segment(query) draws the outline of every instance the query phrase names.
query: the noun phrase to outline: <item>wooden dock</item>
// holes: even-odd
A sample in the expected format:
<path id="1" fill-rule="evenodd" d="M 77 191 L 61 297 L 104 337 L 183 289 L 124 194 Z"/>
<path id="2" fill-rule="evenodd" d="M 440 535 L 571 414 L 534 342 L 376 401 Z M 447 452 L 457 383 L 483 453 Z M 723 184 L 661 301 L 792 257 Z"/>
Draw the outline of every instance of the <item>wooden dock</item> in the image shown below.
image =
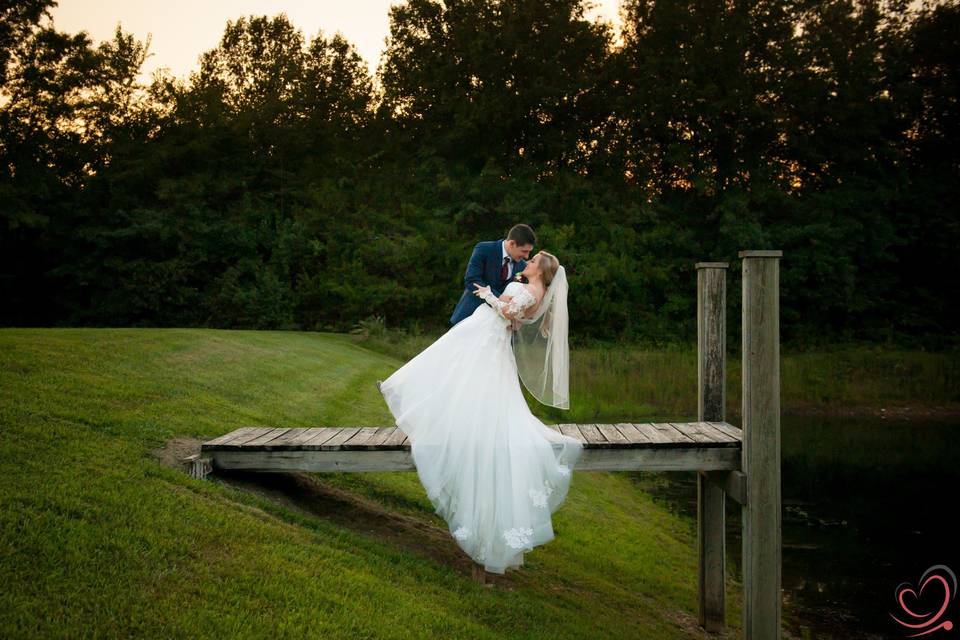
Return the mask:
<path id="1" fill-rule="evenodd" d="M 725 624 L 725 500 L 729 496 L 742 507 L 743 636 L 749 640 L 775 640 L 781 638 L 781 535 L 779 268 L 780 250 L 741 251 L 742 264 L 741 398 L 743 422 L 740 429 L 726 422 L 726 262 L 697 262 L 698 390 L 697 422 L 676 423 L 564 424 L 547 426 L 581 440 L 585 447 L 575 469 L 601 471 L 648 470 L 658 471 L 687 470 L 698 474 L 698 622 L 708 632 L 721 632 Z M 201 478 L 217 468 L 269 472 L 307 471 L 324 472 L 402 471 L 415 469 L 407 436 L 396 427 L 336 427 L 293 428 L 243 427 L 202 444 L 200 453 L 189 458 L 192 475 Z"/>
<path id="2" fill-rule="evenodd" d="M 270 472 L 304 471 L 325 472 L 401 471 L 415 469 L 407 436 L 398 427 L 332 427 L 296 428 L 243 427 L 202 444 L 201 454 L 211 459 L 215 468 Z M 585 446 L 577 466 L 577 470 L 673 470 L 706 471 L 736 470 L 740 468 L 741 430 L 725 422 L 692 422 L 694 423 L 578 424 L 547 425 L 552 429 L 580 440 Z"/>

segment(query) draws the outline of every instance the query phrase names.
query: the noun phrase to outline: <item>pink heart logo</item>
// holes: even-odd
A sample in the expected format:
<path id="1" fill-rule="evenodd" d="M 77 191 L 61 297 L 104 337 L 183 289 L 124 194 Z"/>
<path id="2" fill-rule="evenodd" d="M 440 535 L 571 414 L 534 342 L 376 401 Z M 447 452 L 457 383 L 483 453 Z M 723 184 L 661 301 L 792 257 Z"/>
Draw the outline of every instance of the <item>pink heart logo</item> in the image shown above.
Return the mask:
<path id="1" fill-rule="evenodd" d="M 919 631 L 906 637 L 914 637 L 928 634 L 941 629 L 948 631 L 953 629 L 953 623 L 949 620 L 939 621 L 946 611 L 951 600 L 955 598 L 957 590 L 957 579 L 953 572 L 945 565 L 934 565 L 926 570 L 921 577 L 919 593 L 905 582 L 897 586 L 894 593 L 896 601 L 904 612 L 913 618 L 913 621 L 904 621 L 889 613 L 891 617 L 905 628 Z M 917 607 L 926 587 L 931 583 L 938 584 L 943 588 L 943 600 L 937 604 L 938 610 L 921 613 L 915 612 L 910 606 Z M 907 596 L 912 596 L 913 600 L 908 607 Z M 943 574 L 949 577 L 949 582 Z"/>

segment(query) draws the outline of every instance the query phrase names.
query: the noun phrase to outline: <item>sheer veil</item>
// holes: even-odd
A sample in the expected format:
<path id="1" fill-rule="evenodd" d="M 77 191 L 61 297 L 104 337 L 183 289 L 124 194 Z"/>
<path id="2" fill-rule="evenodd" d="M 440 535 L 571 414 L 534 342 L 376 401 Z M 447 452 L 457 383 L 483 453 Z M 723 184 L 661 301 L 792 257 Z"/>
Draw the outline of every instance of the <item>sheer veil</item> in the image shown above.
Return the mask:
<path id="1" fill-rule="evenodd" d="M 519 375 L 525 387 L 540 403 L 563 409 L 569 409 L 569 364 L 567 296 L 568 286 L 564 267 L 560 265 L 537 310 L 530 318 L 522 318 L 516 328 L 513 339 L 513 347 Z"/>

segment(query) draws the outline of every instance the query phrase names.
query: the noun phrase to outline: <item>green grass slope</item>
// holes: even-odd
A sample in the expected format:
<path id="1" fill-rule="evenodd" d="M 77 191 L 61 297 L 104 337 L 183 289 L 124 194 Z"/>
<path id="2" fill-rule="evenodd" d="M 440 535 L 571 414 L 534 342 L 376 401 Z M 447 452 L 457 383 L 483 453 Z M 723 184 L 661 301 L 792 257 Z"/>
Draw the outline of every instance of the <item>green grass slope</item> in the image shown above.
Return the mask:
<path id="1" fill-rule="evenodd" d="M 567 501 L 554 516 L 557 539 L 527 555 L 524 567 L 484 587 L 470 580 L 470 561 L 454 543 L 430 505 L 415 473 L 240 475 L 193 480 L 155 454 L 172 443 L 209 439 L 242 426 L 389 425 L 391 418 L 373 383 L 398 368 L 400 361 L 356 346 L 347 336 L 310 333 L 176 329 L 4 329 L 0 337 L 0 637 L 389 638 L 707 638 L 696 626 L 696 532 L 693 523 L 657 505 L 624 473 L 576 472 Z M 739 590 L 732 583 L 728 589 L 728 638 L 739 631 Z"/>

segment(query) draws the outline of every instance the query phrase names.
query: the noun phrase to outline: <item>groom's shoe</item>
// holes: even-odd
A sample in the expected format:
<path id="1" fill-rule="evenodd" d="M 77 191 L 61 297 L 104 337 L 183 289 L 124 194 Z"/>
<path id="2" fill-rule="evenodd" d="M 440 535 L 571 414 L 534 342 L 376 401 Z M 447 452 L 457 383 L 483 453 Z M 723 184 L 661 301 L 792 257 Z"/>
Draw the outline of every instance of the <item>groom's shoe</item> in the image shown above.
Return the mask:
<path id="1" fill-rule="evenodd" d="M 381 385 L 383 381 L 379 380 L 377 380 L 376 383 L 377 388 L 382 394 Z"/>

